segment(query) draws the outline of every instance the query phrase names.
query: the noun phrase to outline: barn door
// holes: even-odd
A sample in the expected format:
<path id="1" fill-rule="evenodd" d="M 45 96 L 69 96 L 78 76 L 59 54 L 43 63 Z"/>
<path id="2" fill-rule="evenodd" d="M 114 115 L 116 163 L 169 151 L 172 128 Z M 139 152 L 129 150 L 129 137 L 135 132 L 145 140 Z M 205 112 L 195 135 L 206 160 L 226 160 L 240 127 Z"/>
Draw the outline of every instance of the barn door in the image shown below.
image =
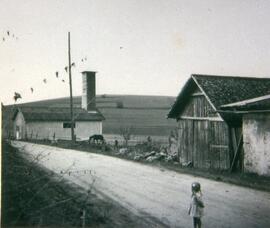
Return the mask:
<path id="1" fill-rule="evenodd" d="M 230 162 L 231 162 L 230 169 L 231 173 L 233 171 L 243 171 L 244 169 L 244 159 L 243 142 L 243 138 L 242 127 L 231 127 L 229 128 L 230 136 L 230 140 L 231 148 L 232 152 Z"/>
<path id="2" fill-rule="evenodd" d="M 219 121 L 211 121 L 210 124 L 210 145 L 209 156 L 211 164 L 211 168 L 213 169 L 224 170 L 229 169 L 230 165 L 229 147 L 228 134 L 228 129 L 227 125 L 223 122 Z"/>
<path id="3" fill-rule="evenodd" d="M 230 165 L 228 127 L 224 122 L 220 121 L 196 120 L 179 120 L 179 162 L 182 164 L 187 164 L 188 162 L 192 162 L 194 167 L 199 168 L 209 168 L 225 170 L 223 169 L 229 169 Z"/>
<path id="4" fill-rule="evenodd" d="M 209 124 L 207 120 L 180 120 L 179 123 L 179 160 L 181 164 L 187 164 L 188 162 L 192 162 L 193 166 L 199 168 L 208 168 L 208 154 L 209 132 L 208 127 L 209 129 Z"/>

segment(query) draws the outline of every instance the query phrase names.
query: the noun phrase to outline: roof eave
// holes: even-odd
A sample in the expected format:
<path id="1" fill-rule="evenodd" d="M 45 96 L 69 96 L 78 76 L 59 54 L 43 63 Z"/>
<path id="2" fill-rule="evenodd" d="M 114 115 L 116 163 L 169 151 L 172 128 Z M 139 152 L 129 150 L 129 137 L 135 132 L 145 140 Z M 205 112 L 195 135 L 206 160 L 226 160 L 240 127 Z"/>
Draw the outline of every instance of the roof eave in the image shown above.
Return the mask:
<path id="1" fill-rule="evenodd" d="M 178 104 L 178 102 L 184 95 L 186 91 L 190 85 L 190 84 L 193 79 L 194 82 L 202 92 L 211 106 L 217 114 L 219 118 L 223 119 L 222 117 L 217 110 L 217 109 L 213 103 L 211 101 L 206 93 L 203 89 L 198 82 L 195 77 L 198 74 L 192 74 L 191 76 L 185 84 L 183 88 L 181 90 L 179 94 L 176 99 L 176 100 L 169 113 L 167 116 L 167 118 L 175 119 L 179 119 L 178 118 L 179 113 L 173 113 L 175 110 Z"/>
<path id="2" fill-rule="evenodd" d="M 176 98 L 176 99 L 172 107 L 167 116 L 167 118 L 173 119 L 177 119 L 178 118 L 178 114 L 176 113 L 174 113 L 176 108 L 177 108 L 179 101 L 180 100 L 182 99 L 183 95 L 187 89 L 192 80 L 193 80 L 192 77 L 190 77 L 182 88 L 181 90 Z"/>

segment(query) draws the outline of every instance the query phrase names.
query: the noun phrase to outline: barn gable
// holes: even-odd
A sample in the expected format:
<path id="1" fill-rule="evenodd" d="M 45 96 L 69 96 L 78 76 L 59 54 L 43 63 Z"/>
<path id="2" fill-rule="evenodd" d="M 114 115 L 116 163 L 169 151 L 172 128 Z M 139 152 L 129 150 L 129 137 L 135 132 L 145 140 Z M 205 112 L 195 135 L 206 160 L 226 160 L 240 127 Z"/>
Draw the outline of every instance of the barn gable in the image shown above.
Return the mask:
<path id="1" fill-rule="evenodd" d="M 212 105 L 208 100 L 204 93 L 193 80 L 190 83 L 190 87 L 186 91 L 182 91 L 185 97 L 182 108 L 180 108 L 179 113 L 177 118 L 182 119 L 192 118 L 197 119 L 218 118 L 219 116 L 216 112 Z"/>
<path id="2" fill-rule="evenodd" d="M 178 96 L 168 115 L 168 118 L 173 118 L 177 119 L 182 112 L 188 102 L 188 97 L 190 96 L 196 84 L 200 89 L 209 103 L 212 107 L 214 111 L 218 112 L 220 110 L 220 106 L 231 103 L 262 96 L 270 94 L 270 78 L 263 78 L 241 77 L 219 76 L 207 75 L 193 74 L 187 82 Z M 220 115 L 224 120 L 229 122 L 232 115 L 221 112 L 220 111 Z"/>
<path id="3" fill-rule="evenodd" d="M 183 118 L 189 118 L 193 117 L 200 118 L 218 117 L 220 116 L 216 113 L 216 109 L 200 86 L 192 76 L 186 83 L 182 89 L 177 97 L 175 102 L 170 111 L 168 115 L 168 118 L 172 118 L 176 119 Z"/>

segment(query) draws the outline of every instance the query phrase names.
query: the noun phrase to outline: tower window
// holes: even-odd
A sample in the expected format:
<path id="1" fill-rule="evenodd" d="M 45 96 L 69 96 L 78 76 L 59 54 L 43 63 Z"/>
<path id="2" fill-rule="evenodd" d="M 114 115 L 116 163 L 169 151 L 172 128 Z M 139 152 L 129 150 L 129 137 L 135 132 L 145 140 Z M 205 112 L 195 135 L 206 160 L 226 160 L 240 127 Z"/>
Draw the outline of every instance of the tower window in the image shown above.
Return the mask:
<path id="1" fill-rule="evenodd" d="M 64 122 L 63 124 L 63 128 L 71 128 L 72 124 L 71 126 L 71 122 Z M 73 124 L 74 128 L 76 128 L 76 124 L 74 122 Z"/>

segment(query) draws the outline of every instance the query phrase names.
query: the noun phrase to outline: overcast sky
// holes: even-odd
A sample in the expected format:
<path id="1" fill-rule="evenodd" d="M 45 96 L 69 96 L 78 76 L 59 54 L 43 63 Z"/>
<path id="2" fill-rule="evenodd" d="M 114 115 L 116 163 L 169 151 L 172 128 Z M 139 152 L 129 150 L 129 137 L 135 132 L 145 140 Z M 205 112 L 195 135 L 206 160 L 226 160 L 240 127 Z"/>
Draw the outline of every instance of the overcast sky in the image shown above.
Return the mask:
<path id="1" fill-rule="evenodd" d="M 13 103 L 13 95 L 15 91 L 21 93 L 23 99 L 19 102 L 23 102 L 69 96 L 68 75 L 64 69 L 68 62 L 67 47 L 67 33 L 71 31 L 71 43 L 72 61 L 77 64 L 73 71 L 73 81 L 74 95 L 81 95 L 81 71 L 88 70 L 97 71 L 97 94 L 129 94 L 162 95 L 176 96 L 185 82 L 192 73 L 270 77 L 270 1 L 244 0 L 104 0 L 0 0 L 1 5 L 0 12 L 0 98 L 4 104 Z M 55 71 L 59 71 L 59 80 L 55 75 Z M 80 60 L 87 56 L 87 61 Z M 42 82 L 45 77 L 48 83 Z M 10 31 L 9 37 L 6 31 Z M 32 94 L 30 87 L 34 89 Z"/>

